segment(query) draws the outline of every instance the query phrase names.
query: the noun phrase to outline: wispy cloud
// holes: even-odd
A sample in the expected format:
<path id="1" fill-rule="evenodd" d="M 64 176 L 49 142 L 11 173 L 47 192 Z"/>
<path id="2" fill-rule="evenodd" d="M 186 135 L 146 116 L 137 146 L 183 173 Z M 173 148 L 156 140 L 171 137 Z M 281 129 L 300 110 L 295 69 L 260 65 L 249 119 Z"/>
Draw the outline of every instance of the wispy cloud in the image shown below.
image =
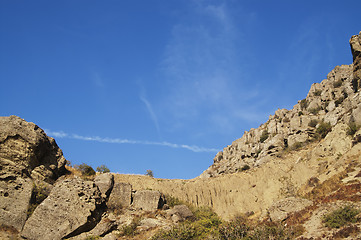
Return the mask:
<path id="1" fill-rule="evenodd" d="M 261 115 L 258 110 L 251 107 L 250 101 L 257 101 L 257 91 L 249 87 L 250 80 L 242 73 L 246 71 L 243 62 L 247 62 L 244 53 L 248 50 L 241 44 L 243 40 L 238 37 L 242 28 L 239 22 L 235 25 L 234 18 L 234 13 L 226 3 L 218 4 L 211 4 L 207 1 L 197 1 L 193 7 L 177 25 L 173 25 L 172 36 L 166 47 L 163 60 L 161 66 L 161 70 L 164 75 L 164 83 L 167 87 L 168 93 L 161 102 L 161 107 L 165 109 L 162 114 L 170 114 L 166 117 L 174 125 L 205 123 L 197 130 L 202 131 L 233 131 L 241 120 L 248 120 L 257 114 Z M 239 115 L 241 111 L 245 112 Z M 246 114 L 253 115 L 250 117 Z"/>
<path id="2" fill-rule="evenodd" d="M 160 135 L 160 129 L 157 116 L 153 109 L 153 108 L 151 104 L 148 100 L 146 96 L 146 93 L 144 87 L 141 87 L 141 92 L 139 97 L 142 102 L 143 102 L 146 107 L 147 110 L 155 126 L 158 134 L 159 137 Z"/>
<path id="3" fill-rule="evenodd" d="M 171 143 L 166 141 L 162 141 L 158 142 L 156 141 L 134 140 L 118 138 L 113 138 L 94 136 L 83 136 L 76 134 L 72 134 L 66 133 L 62 131 L 52 131 L 48 129 L 45 129 L 45 132 L 50 136 L 59 138 L 63 138 L 74 139 L 84 141 L 88 141 L 104 143 L 121 144 L 129 144 L 150 145 L 161 146 L 173 148 L 184 149 L 189 150 L 193 152 L 218 152 L 219 150 L 220 149 L 211 148 L 207 148 L 194 145 L 181 144 Z"/>

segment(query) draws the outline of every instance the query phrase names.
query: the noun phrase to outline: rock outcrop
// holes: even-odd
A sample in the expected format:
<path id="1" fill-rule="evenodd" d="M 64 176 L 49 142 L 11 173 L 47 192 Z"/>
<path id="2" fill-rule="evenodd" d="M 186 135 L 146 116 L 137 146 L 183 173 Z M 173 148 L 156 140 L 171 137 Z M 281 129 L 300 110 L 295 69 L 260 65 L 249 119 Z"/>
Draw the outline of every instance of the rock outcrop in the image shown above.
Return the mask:
<path id="1" fill-rule="evenodd" d="M 360 87 L 361 71 L 361 35 L 357 35 L 352 37 L 350 41 L 353 58 L 353 64 L 338 66 L 333 69 L 321 83 L 314 83 L 311 88 L 306 98 L 298 102 L 291 110 L 283 109 L 277 110 L 274 115 L 270 116 L 268 121 L 260 126 L 259 128 L 246 131 L 242 137 L 236 140 L 216 155 L 211 166 L 199 176 L 202 178 L 213 177 L 229 173 L 241 172 L 260 165 L 277 157 L 286 149 L 294 150 L 311 142 L 318 138 L 320 135 L 318 128 L 324 123 L 329 123 L 333 128 L 338 124 L 350 124 L 361 125 L 361 99 L 359 91 Z"/>
<path id="2" fill-rule="evenodd" d="M 135 192 L 133 199 L 133 206 L 136 208 L 141 209 L 147 211 L 153 211 L 159 209 L 161 209 L 165 202 L 164 196 L 158 191 L 148 190 L 139 190 Z"/>
<path id="3" fill-rule="evenodd" d="M 49 182 L 53 182 L 65 172 L 65 165 L 66 161 L 60 149 L 53 138 L 48 137 L 43 130 L 33 123 L 24 120 L 15 116 L 11 116 L 9 117 L 0 117 L 0 163 L 1 167 L 0 174 L 0 179 L 5 180 L 18 177 L 29 177 Z"/>
<path id="4" fill-rule="evenodd" d="M 353 57 L 353 78 L 352 82 L 355 93 L 361 86 L 361 33 L 360 31 L 359 35 L 355 35 L 351 37 L 350 42 L 351 49 Z"/>
<path id="5" fill-rule="evenodd" d="M 112 191 L 110 195 L 109 199 L 107 203 L 108 208 L 113 209 L 118 209 L 125 208 L 130 206 L 132 202 L 132 185 L 128 183 L 118 182 L 119 183 L 115 183 Z"/>
<path id="6" fill-rule="evenodd" d="M 75 178 L 71 179 L 66 179 L 56 184 L 47 198 L 36 208 L 34 212 L 26 222 L 21 235 L 28 239 L 62 239 L 66 237 L 70 237 L 91 229 L 99 222 L 102 212 L 101 210 L 103 202 L 100 191 L 94 183 L 89 181 L 84 181 L 79 178 Z"/>
<path id="7" fill-rule="evenodd" d="M 26 219 L 30 200 L 32 195 L 34 181 L 39 182 L 44 182 L 44 184 L 51 184 L 60 176 L 65 172 L 65 165 L 66 161 L 62 154 L 54 139 L 47 136 L 42 129 L 33 123 L 30 123 L 16 116 L 0 117 L 0 224 L 13 227 L 19 231 L 22 229 Z"/>
<path id="8" fill-rule="evenodd" d="M 107 199 L 109 196 L 113 188 L 114 184 L 114 176 L 110 173 L 103 173 L 105 174 L 100 174 L 95 177 L 94 181 L 97 186 L 102 194 L 103 198 Z"/>

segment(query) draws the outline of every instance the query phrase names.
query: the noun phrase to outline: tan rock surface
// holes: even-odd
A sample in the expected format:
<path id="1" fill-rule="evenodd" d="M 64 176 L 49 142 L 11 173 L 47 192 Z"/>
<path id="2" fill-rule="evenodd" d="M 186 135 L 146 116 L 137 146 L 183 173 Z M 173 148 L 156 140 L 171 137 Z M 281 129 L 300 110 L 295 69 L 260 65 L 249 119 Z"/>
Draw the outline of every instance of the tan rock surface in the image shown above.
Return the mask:
<path id="1" fill-rule="evenodd" d="M 89 230 L 93 228 L 100 219 L 102 212 L 101 207 L 103 200 L 101 197 L 101 193 L 93 182 L 84 181 L 79 178 L 75 178 L 71 179 L 66 179 L 57 183 L 52 190 L 49 196 L 36 208 L 34 212 L 26 222 L 21 235 L 28 239 L 38 239 L 51 240 L 62 239 L 66 237 L 70 237 Z"/>

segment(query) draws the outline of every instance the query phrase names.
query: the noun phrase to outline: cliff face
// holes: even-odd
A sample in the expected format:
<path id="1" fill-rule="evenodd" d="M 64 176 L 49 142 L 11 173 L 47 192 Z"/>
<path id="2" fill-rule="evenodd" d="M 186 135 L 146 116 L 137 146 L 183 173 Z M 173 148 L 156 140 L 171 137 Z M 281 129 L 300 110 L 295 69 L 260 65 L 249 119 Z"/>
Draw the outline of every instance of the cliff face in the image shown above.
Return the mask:
<path id="1" fill-rule="evenodd" d="M 352 124 L 357 125 L 361 125 L 361 109 L 360 102 L 361 100 L 359 92 L 361 75 L 361 35 L 356 35 L 351 38 L 350 43 L 354 61 L 352 65 L 344 65 L 335 67 L 322 82 L 313 84 L 306 98 L 298 102 L 291 110 L 283 109 L 277 110 L 274 115 L 270 116 L 268 121 L 260 126 L 259 128 L 246 131 L 242 137 L 236 140 L 230 145 L 225 148 L 215 156 L 213 164 L 199 176 L 202 178 L 215 177 L 223 174 L 239 172 L 251 168 L 259 166 L 280 156 L 284 150 L 293 150 L 309 143 L 320 137 L 318 128 L 324 127 L 323 123 L 329 123 L 333 129 L 337 124 L 344 124 L 348 125 Z"/>

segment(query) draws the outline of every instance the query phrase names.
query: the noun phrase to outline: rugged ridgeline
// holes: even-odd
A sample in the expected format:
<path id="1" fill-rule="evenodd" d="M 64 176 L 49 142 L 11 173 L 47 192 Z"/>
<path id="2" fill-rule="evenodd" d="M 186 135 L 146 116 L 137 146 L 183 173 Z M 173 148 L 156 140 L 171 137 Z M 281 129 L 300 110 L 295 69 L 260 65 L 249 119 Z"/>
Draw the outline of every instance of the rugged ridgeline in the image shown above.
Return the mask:
<path id="1" fill-rule="evenodd" d="M 210 206 L 223 220 L 229 220 L 240 213 L 254 220 L 282 221 L 287 226 L 301 226 L 303 230 L 301 239 L 332 239 L 348 236 L 357 239 L 361 238 L 361 215 L 358 223 L 336 230 L 326 228 L 322 222 L 323 216 L 332 210 L 350 204 L 361 210 L 361 118 L 361 33 L 357 36 L 353 36 L 350 41 L 354 64 L 338 66 L 328 74 L 326 80 L 313 84 L 306 98 L 298 102 L 292 110 L 279 110 L 257 129 L 252 129 L 215 156 L 213 165 L 199 177 L 189 180 L 158 179 L 147 176 L 111 174 L 101 174 L 92 179 L 78 178 L 71 168 L 65 166 L 66 162 L 54 139 L 47 136 L 41 128 L 16 116 L 0 117 L 0 239 L 95 239 L 100 236 L 104 239 L 130 239 L 121 235 L 130 230 L 140 232 L 136 239 L 146 239 L 158 229 L 168 229 L 182 221 L 194 217 L 192 212 L 183 204 L 170 209 L 165 196 L 170 195 L 197 206 Z"/>
<path id="2" fill-rule="evenodd" d="M 225 148 L 215 156 L 213 164 L 199 176 L 205 178 L 218 176 L 223 174 L 239 172 L 249 168 L 260 166 L 262 164 L 278 157 L 286 149 L 296 149 L 303 145 L 313 141 L 319 137 L 316 129 L 324 123 L 330 123 L 333 129 L 340 124 L 350 125 L 354 124 L 358 125 L 361 124 L 361 97 L 359 92 L 361 72 L 360 35 L 351 37 L 350 44 L 354 62 L 350 65 L 344 65 L 335 67 L 321 83 L 314 83 L 305 99 L 299 101 L 291 110 L 281 109 L 277 110 L 274 115 L 270 116 L 268 121 L 260 126 L 259 128 L 246 131 L 242 137 L 236 140 L 230 145 Z M 333 150 L 332 154 L 338 154 L 337 149 Z"/>

